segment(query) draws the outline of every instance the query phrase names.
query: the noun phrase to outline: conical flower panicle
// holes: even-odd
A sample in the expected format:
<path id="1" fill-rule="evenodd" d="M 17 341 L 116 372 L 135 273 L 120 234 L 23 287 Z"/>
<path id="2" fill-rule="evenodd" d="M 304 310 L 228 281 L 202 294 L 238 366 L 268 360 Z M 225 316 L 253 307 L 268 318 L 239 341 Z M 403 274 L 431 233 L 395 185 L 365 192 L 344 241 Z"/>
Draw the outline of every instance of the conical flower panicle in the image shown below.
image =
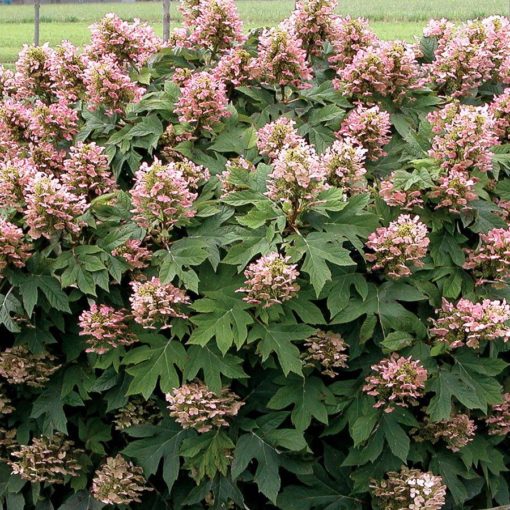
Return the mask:
<path id="1" fill-rule="evenodd" d="M 261 305 L 265 308 L 290 300 L 299 290 L 299 285 L 295 282 L 299 275 L 296 264 L 288 264 L 289 258 L 275 252 L 261 257 L 257 260 L 249 265 L 243 274 L 246 276 L 245 287 L 240 288 L 237 292 L 242 292 L 248 294 L 242 299 L 250 304 Z"/>
<path id="2" fill-rule="evenodd" d="M 47 174 L 39 172 L 29 182 L 26 189 L 26 197 L 27 207 L 25 217 L 26 222 L 29 227 L 29 235 L 34 239 L 44 238 L 51 239 L 56 235 L 63 233 L 68 233 L 72 235 L 78 235 L 85 223 L 79 217 L 84 214 L 88 206 L 84 198 L 73 193 L 58 179 Z"/>
<path id="3" fill-rule="evenodd" d="M 334 142 L 320 157 L 320 164 L 326 175 L 327 183 L 333 186 L 341 188 L 344 193 L 350 196 L 364 191 L 367 187 L 365 163 L 367 150 L 362 147 L 353 140 L 346 138 Z"/>
<path id="4" fill-rule="evenodd" d="M 20 345 L 5 349 L 0 354 L 0 376 L 4 377 L 10 384 L 25 384 L 32 387 L 39 388 L 44 386 L 48 381 L 51 375 L 59 369 L 60 365 L 55 364 L 56 357 L 47 352 L 36 354 L 31 353 L 25 346 Z"/>
<path id="5" fill-rule="evenodd" d="M 2 277 L 2 271 L 8 266 L 20 268 L 24 267 L 26 262 L 32 254 L 32 245 L 26 242 L 23 230 L 12 223 L 0 217 L 0 280 Z"/>
<path id="6" fill-rule="evenodd" d="M 366 156 L 368 160 L 375 161 L 380 158 L 387 155 L 383 148 L 391 139 L 391 123 L 389 113 L 383 110 L 377 105 L 369 107 L 360 104 L 348 113 L 341 125 L 340 130 L 337 134 L 337 138 L 348 138 L 366 150 Z"/>
<path id="7" fill-rule="evenodd" d="M 112 192 L 116 189 L 116 182 L 110 170 L 107 156 L 104 153 L 103 148 L 93 142 L 88 144 L 78 142 L 76 145 L 70 148 L 69 156 L 64 162 L 64 172 L 62 176 L 62 181 L 68 188 L 72 192 L 78 195 L 90 196 L 93 197 Z"/>
<path id="8" fill-rule="evenodd" d="M 281 150 L 273 164 L 273 171 L 268 177 L 266 195 L 273 201 L 282 203 L 284 207 L 291 206 L 292 208 L 305 209 L 315 203 L 319 194 L 327 188 L 325 168 L 321 164 L 318 156 L 312 147 L 303 142 L 299 145 L 285 148 Z"/>
<path id="9" fill-rule="evenodd" d="M 194 216 L 196 212 L 193 208 L 193 202 L 197 199 L 197 194 L 191 191 L 190 183 L 177 164 L 173 162 L 163 165 L 156 159 L 151 166 L 144 162 L 135 175 L 135 184 L 131 191 L 133 205 L 134 221 L 141 227 L 147 229 L 150 234 L 157 238 L 159 236 L 167 237 L 169 232 L 177 225 Z"/>
<path id="10" fill-rule="evenodd" d="M 264 30 L 259 39 L 257 59 L 253 67 L 254 71 L 254 78 L 260 79 L 262 83 L 278 87 L 293 86 L 299 88 L 304 88 L 308 86 L 307 81 L 312 79 L 313 71 L 306 59 L 306 53 L 299 38 L 295 33 L 293 27 L 284 22 L 277 27 Z"/>
<path id="11" fill-rule="evenodd" d="M 131 311 L 135 321 L 143 327 L 147 329 L 162 329 L 170 327 L 169 321 L 173 318 L 187 318 L 187 315 L 182 311 L 184 305 L 190 304 L 190 299 L 183 290 L 178 288 L 171 284 L 162 284 L 158 278 L 152 276 L 151 280 L 145 282 L 137 281 L 130 282 L 133 292 L 130 298 L 131 307 Z"/>
<path id="12" fill-rule="evenodd" d="M 84 452 L 76 448 L 73 441 L 69 440 L 61 433 L 57 433 L 50 437 L 41 436 L 32 440 L 31 444 L 22 446 L 12 452 L 11 457 L 16 459 L 8 462 L 11 468 L 13 474 L 19 475 L 20 477 L 33 483 L 38 482 L 47 482 L 51 484 L 61 484 L 65 483 L 67 478 L 79 476 L 82 468 L 77 458 Z"/>
<path id="13" fill-rule="evenodd" d="M 298 133 L 295 127 L 295 122 L 287 117 L 281 117 L 275 121 L 266 124 L 257 131 L 257 146 L 260 153 L 267 156 L 271 159 L 276 159 L 282 150 L 296 147 L 302 144 L 304 140 Z"/>
<path id="14" fill-rule="evenodd" d="M 159 408 L 155 401 L 151 399 L 147 400 L 147 401 L 140 397 L 136 397 L 131 400 L 123 407 L 116 412 L 114 420 L 115 429 L 121 431 L 131 427 L 146 424 L 155 424 L 162 419 L 162 416 Z"/>
<path id="15" fill-rule="evenodd" d="M 463 298 L 459 300 L 456 304 L 443 300 L 442 308 L 436 311 L 437 318 L 432 320 L 433 327 L 429 331 L 438 341 L 446 343 L 452 349 L 465 346 L 476 349 L 482 341 L 488 341 L 503 339 L 506 343 L 510 338 L 510 306 L 504 301 L 492 301 L 488 299 L 475 303 Z"/>
<path id="16" fill-rule="evenodd" d="M 199 433 L 205 433 L 215 428 L 228 427 L 228 419 L 236 416 L 244 403 L 240 401 L 238 396 L 227 388 L 223 388 L 219 394 L 212 392 L 207 386 L 200 382 L 185 384 L 166 395 L 166 399 L 169 405 L 170 416 L 174 418 L 184 429 L 192 428 L 196 429 Z"/>
<path id="17" fill-rule="evenodd" d="M 318 331 L 306 340 L 304 344 L 307 350 L 304 356 L 306 362 L 312 365 L 316 363 L 320 366 L 321 373 L 330 377 L 335 377 L 339 369 L 347 367 L 347 363 L 348 355 L 344 353 L 347 349 L 347 344 L 340 334 L 329 331 Z"/>
<path id="18" fill-rule="evenodd" d="M 363 391 L 369 395 L 376 398 L 375 408 L 383 408 L 386 413 L 394 412 L 395 406 L 402 407 L 406 407 L 419 404 L 417 400 L 423 395 L 425 385 L 428 375 L 426 370 L 419 361 L 413 360 L 410 356 L 407 358 L 394 353 L 388 358 L 386 358 L 371 367 L 371 374 L 366 377 Z"/>
<path id="19" fill-rule="evenodd" d="M 136 342 L 137 338 L 129 329 L 127 313 L 121 309 L 116 309 L 107 305 L 98 305 L 94 302 L 88 310 L 83 311 L 79 318 L 80 336 L 85 336 L 88 346 L 85 352 L 92 352 L 98 354 L 104 354 L 110 350 L 122 346 L 127 346 Z"/>
<path id="20" fill-rule="evenodd" d="M 125 459 L 122 455 L 119 454 L 114 457 L 108 457 L 105 462 L 95 473 L 92 482 L 91 492 L 93 497 L 97 500 L 108 505 L 128 505 L 141 502 L 141 497 L 143 492 L 153 490 L 148 486 L 144 477 L 142 468 Z"/>
<path id="21" fill-rule="evenodd" d="M 388 227 L 380 227 L 368 237 L 366 245 L 372 253 L 366 253 L 364 258 L 373 263 L 372 270 L 383 270 L 390 277 L 396 279 L 411 275 L 411 264 L 418 268 L 424 266 L 423 259 L 426 255 L 429 244 L 428 231 L 427 226 L 421 222 L 418 216 L 400 215 L 396 220 L 390 223 Z"/>

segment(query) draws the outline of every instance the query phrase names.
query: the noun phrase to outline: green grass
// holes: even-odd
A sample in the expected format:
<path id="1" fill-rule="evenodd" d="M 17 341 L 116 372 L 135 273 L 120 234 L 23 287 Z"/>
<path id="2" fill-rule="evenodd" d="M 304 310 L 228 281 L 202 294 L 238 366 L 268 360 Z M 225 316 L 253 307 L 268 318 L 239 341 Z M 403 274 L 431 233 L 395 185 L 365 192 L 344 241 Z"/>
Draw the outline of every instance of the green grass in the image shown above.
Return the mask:
<path id="1" fill-rule="evenodd" d="M 339 14 L 346 15 L 367 17 L 377 34 L 384 39 L 392 39 L 396 38 L 410 40 L 420 34 L 427 19 L 445 17 L 455 20 L 463 20 L 495 14 L 510 14 L 509 0 L 340 0 Z M 161 33 L 161 4 L 157 2 L 141 2 L 137 3 L 69 4 L 47 5 L 41 6 L 41 41 L 56 45 L 63 39 L 67 39 L 78 45 L 82 45 L 89 40 L 88 26 L 109 12 L 115 12 L 125 19 L 140 18 L 149 22 Z M 0 5 L 0 62 L 12 63 L 23 44 L 31 42 L 33 35 L 33 7 L 29 5 L 20 5 L 12 6 Z M 294 4 L 294 0 L 238 0 L 238 9 L 247 29 L 276 24 L 290 13 Z M 177 2 L 173 0 L 171 5 L 173 26 L 180 22 L 180 16 L 177 10 Z"/>

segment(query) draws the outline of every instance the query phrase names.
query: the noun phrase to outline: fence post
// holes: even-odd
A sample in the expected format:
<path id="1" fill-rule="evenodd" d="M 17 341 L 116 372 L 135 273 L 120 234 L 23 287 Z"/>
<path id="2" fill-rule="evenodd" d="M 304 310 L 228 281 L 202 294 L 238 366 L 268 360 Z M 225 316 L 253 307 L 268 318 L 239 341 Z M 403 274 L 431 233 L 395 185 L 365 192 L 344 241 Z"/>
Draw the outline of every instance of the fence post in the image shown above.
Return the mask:
<path id="1" fill-rule="evenodd" d="M 40 0 L 34 0 L 34 44 L 35 46 L 39 46 L 40 38 Z"/>
<path id="2" fill-rule="evenodd" d="M 163 38 L 164 42 L 168 42 L 170 35 L 170 0 L 163 0 Z"/>

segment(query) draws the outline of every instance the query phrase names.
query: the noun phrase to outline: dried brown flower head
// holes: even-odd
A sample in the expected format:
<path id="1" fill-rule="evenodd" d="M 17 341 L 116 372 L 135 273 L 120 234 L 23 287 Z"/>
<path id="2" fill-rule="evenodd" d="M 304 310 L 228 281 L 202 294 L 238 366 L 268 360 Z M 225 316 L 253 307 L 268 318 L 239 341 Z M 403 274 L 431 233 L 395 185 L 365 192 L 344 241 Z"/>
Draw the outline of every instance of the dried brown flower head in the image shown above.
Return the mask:
<path id="1" fill-rule="evenodd" d="M 50 437 L 41 436 L 40 438 L 34 438 L 31 444 L 22 446 L 10 454 L 17 460 L 8 462 L 13 473 L 30 482 L 47 482 L 53 484 L 61 484 L 65 483 L 67 477 L 75 477 L 79 475 L 82 467 L 78 461 L 79 456 L 83 451 L 76 448 L 73 441 L 69 440 L 61 433 L 57 433 Z"/>
<path id="2" fill-rule="evenodd" d="M 146 401 L 140 397 L 135 397 L 116 413 L 114 420 L 115 429 L 121 431 L 133 426 L 145 424 L 156 424 L 162 418 L 160 410 L 155 401 L 150 399 Z"/>
<path id="3" fill-rule="evenodd" d="M 200 382 L 187 384 L 173 390 L 171 394 L 167 394 L 166 398 L 169 403 L 170 415 L 184 428 L 194 428 L 201 433 L 207 432 L 212 429 L 221 427 L 228 426 L 227 418 L 236 416 L 243 403 L 239 401 L 239 397 L 228 389 L 224 387 L 218 395 L 211 391 L 207 386 Z"/>
<path id="4" fill-rule="evenodd" d="M 441 440 L 450 451 L 456 452 L 471 442 L 474 438 L 476 430 L 475 422 L 466 414 L 457 414 L 447 419 L 437 422 L 430 422 L 426 417 L 424 427 L 416 431 L 415 438 L 416 441 L 430 441 L 434 444 Z"/>
<path id="5" fill-rule="evenodd" d="M 114 457 L 108 457 L 105 462 L 95 473 L 93 478 L 91 491 L 94 498 L 106 504 L 117 505 L 128 505 L 135 502 L 141 502 L 140 496 L 145 491 L 152 490 L 146 486 L 146 481 L 143 475 L 143 468 L 134 465 L 119 454 Z"/>
<path id="6" fill-rule="evenodd" d="M 344 353 L 347 348 L 346 343 L 340 334 L 329 331 L 319 331 L 307 339 L 304 345 L 307 349 L 305 356 L 305 360 L 309 363 L 313 365 L 317 363 L 321 366 L 321 373 L 332 377 L 336 376 L 336 369 L 347 367 L 347 362 L 348 356 Z"/>
<path id="7" fill-rule="evenodd" d="M 56 365 L 54 362 L 56 358 L 49 353 L 45 352 L 37 354 L 33 354 L 24 346 L 19 345 L 6 349 L 0 353 L 0 375 L 6 379 L 10 384 L 26 384 L 33 387 L 43 387 L 49 379 L 52 374 L 60 368 L 60 365 Z"/>

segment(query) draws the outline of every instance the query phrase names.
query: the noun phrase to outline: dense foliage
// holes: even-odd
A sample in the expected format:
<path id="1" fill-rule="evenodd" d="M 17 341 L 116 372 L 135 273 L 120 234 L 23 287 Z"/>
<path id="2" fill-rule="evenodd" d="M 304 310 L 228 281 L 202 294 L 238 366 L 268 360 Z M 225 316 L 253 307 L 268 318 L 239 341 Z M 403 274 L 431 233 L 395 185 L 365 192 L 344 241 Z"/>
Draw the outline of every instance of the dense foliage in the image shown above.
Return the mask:
<path id="1" fill-rule="evenodd" d="M 66 41 L 59 47 L 24 47 L 14 71 L 0 71 L 0 321 L 2 329 L 0 360 L 0 495 L 5 509 L 77 510 L 106 508 L 279 508 L 284 510 L 484 508 L 509 502 L 510 371 L 508 367 L 510 328 L 510 87 L 510 20 L 499 16 L 455 26 L 445 20 L 430 22 L 420 43 L 380 42 L 363 19 L 337 18 L 329 0 L 300 0 L 293 15 L 276 28 L 244 34 L 232 0 L 186 0 L 181 6 L 185 23 L 165 46 L 143 23 L 125 23 L 111 14 L 92 28 L 91 44 L 80 52 Z"/>

